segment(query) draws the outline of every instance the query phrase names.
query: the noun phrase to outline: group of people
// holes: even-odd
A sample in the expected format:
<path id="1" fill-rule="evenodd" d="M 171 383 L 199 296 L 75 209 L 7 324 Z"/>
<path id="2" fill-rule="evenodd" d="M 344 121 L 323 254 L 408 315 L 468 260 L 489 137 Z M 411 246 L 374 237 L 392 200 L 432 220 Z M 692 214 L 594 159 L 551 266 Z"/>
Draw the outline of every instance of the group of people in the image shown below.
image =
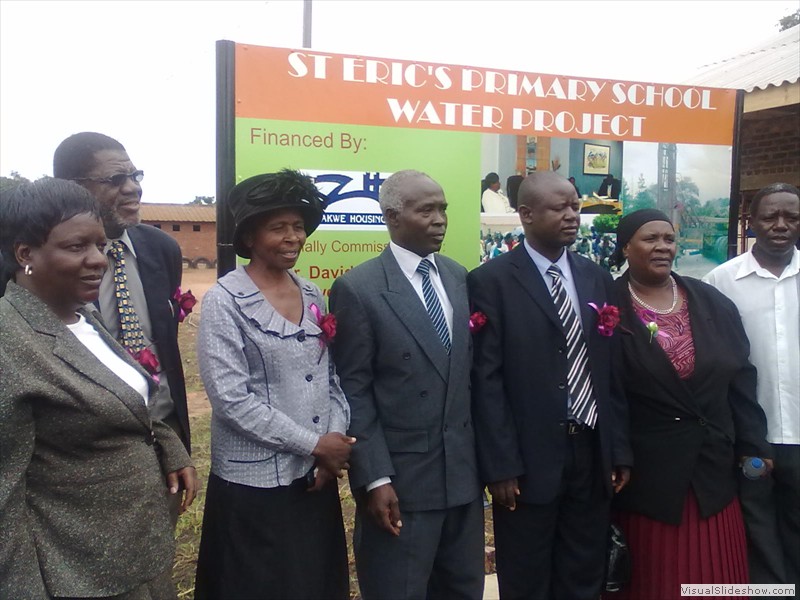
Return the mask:
<path id="1" fill-rule="evenodd" d="M 613 268 L 618 268 L 622 265 L 614 264 L 613 257 L 617 246 L 608 234 L 601 236 L 592 225 L 590 229 L 590 235 L 579 236 L 569 249 L 575 252 L 582 256 L 591 260 L 603 268 L 604 270 L 609 271 Z"/>
<path id="2" fill-rule="evenodd" d="M 480 247 L 480 262 L 483 263 L 487 261 L 511 250 L 520 243 L 524 236 L 523 234 L 516 235 L 513 231 L 505 234 L 497 233 L 487 233 L 484 239 L 481 240 Z"/>
<path id="3" fill-rule="evenodd" d="M 381 254 L 338 277 L 330 292 L 330 312 L 316 286 L 293 269 L 308 237 L 322 221 L 325 199 L 306 175 L 290 170 L 268 173 L 238 183 L 228 198 L 235 223 L 233 247 L 249 263 L 223 276 L 204 298 L 197 349 L 200 371 L 212 408 L 212 455 L 198 565 L 195 598 L 349 598 L 346 543 L 336 479 L 347 473 L 356 504 L 353 542 L 360 593 L 365 598 L 482 598 L 484 581 L 484 509 L 485 486 L 492 495 L 496 564 L 501 598 L 596 600 L 602 593 L 611 516 L 626 534 L 634 568 L 624 591 L 607 598 L 679 598 L 681 583 L 748 583 L 748 538 L 771 583 L 798 575 L 799 190 L 781 183 L 755 196 L 751 218 L 757 240 L 754 251 L 708 275 L 719 289 L 672 272 L 676 235 L 667 216 L 652 209 L 630 213 L 620 221 L 615 259 L 630 266 L 617 281 L 595 263 L 567 250 L 577 240 L 580 201 L 573 185 L 553 172 L 533 172 L 518 187 L 517 208 L 525 240 L 469 272 L 439 252 L 447 231 L 447 197 L 431 176 L 414 170 L 397 171 L 380 188 L 380 205 L 392 241 Z M 172 560 L 169 498 L 191 503 L 197 483 L 186 452 L 181 413 L 148 295 L 138 298 L 152 267 L 143 261 L 157 240 L 140 245 L 133 232 L 141 227 L 162 243 L 162 260 L 171 246 L 138 223 L 141 176 L 122 149 L 87 149 L 81 173 L 19 187 L 0 203 L 0 248 L 11 280 L 0 304 L 0 597 L 174 598 L 167 579 Z M 164 367 L 157 381 L 115 339 L 126 339 L 130 303 Z M 769 470 L 758 481 L 743 480 L 738 465 L 749 457 L 761 458 Z M 129 265 L 142 284 L 118 290 Z M 167 385 L 172 411 L 158 412 L 161 385 Z M 115 240 L 130 239 L 120 268 Z M 177 314 L 174 293 L 161 306 Z M 170 338 L 177 328 L 177 316 L 169 324 Z"/>

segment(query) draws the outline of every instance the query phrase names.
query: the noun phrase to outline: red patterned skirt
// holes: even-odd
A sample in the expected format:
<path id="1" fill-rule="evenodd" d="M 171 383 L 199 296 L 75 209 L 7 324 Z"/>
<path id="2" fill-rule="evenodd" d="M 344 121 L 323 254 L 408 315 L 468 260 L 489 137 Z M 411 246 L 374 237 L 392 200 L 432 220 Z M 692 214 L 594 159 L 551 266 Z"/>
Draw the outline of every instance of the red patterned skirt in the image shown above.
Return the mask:
<path id="1" fill-rule="evenodd" d="M 690 489 L 685 501 L 681 524 L 677 526 L 656 521 L 636 513 L 620 512 L 615 515 L 615 520 L 624 532 L 628 543 L 632 565 L 631 582 L 619 593 L 603 593 L 604 600 L 681 600 L 680 584 L 749 584 L 745 530 L 738 497 L 720 512 L 706 519 L 700 517 L 699 507 L 694 493 Z M 725 600 L 733 598 L 747 598 L 726 596 Z"/>

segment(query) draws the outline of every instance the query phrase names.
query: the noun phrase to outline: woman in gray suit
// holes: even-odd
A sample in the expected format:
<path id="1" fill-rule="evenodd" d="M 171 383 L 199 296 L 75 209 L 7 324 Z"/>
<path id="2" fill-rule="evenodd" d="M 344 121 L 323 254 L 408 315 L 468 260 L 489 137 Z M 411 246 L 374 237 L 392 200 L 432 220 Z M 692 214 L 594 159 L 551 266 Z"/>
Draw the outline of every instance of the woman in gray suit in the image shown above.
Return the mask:
<path id="1" fill-rule="evenodd" d="M 325 300 L 318 288 L 292 271 L 307 238 L 321 222 L 325 198 L 309 178 L 291 170 L 251 177 L 234 187 L 229 200 L 235 221 L 234 248 L 238 255 L 251 261 L 224 276 L 204 297 L 198 343 L 199 369 L 212 406 L 211 464 L 196 579 L 196 599 L 286 598 L 335 600 L 349 597 L 345 538 L 336 480 L 348 466 L 352 438 L 345 435 L 349 421 L 349 410 L 327 349 L 335 334 L 335 321 L 325 313 Z"/>
<path id="2" fill-rule="evenodd" d="M 174 549 L 167 497 L 185 487 L 183 509 L 195 498 L 196 475 L 185 449 L 170 427 L 149 418 L 147 403 L 155 385 L 150 376 L 107 332 L 85 307 L 96 300 L 107 260 L 103 252 L 106 240 L 95 199 L 88 191 L 73 182 L 51 179 L 20 186 L 0 197 L 0 250 L 5 258 L 8 287 L 0 303 L 0 593 L 0 598 L 90 597 L 129 600 L 159 600 L 176 597 L 171 578 Z"/>

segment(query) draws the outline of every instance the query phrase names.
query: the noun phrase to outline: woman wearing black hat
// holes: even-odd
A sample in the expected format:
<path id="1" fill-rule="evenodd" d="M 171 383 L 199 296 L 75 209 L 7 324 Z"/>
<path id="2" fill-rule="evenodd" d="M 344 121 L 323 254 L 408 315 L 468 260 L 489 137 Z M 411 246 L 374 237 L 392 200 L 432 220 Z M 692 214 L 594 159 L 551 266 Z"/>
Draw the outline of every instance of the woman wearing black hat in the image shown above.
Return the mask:
<path id="1" fill-rule="evenodd" d="M 659 600 L 680 597 L 680 584 L 748 583 L 745 532 L 737 496 L 737 470 L 741 460 L 747 456 L 770 457 L 764 413 L 756 402 L 756 371 L 748 361 L 749 347 L 736 307 L 717 290 L 697 280 L 676 275 L 671 269 L 676 250 L 676 234 L 667 216 L 652 208 L 626 214 L 619 223 L 614 261 L 618 266 L 628 260 L 628 271 L 615 282 L 621 303 L 619 328 L 625 359 L 618 369 L 629 402 L 631 439 L 634 455 L 634 468 L 630 482 L 615 499 L 618 521 L 627 535 L 633 570 L 631 581 L 624 591 L 606 597 Z"/>
<path id="2" fill-rule="evenodd" d="M 196 579 L 196 598 L 269 598 L 336 599 L 349 597 L 345 538 L 336 480 L 346 469 L 353 439 L 345 436 L 350 414 L 327 348 L 335 334 L 335 324 L 327 314 L 320 289 L 292 272 L 306 239 L 321 223 L 325 199 L 309 178 L 293 170 L 247 178 L 233 189 L 229 201 L 235 220 L 234 247 L 238 255 L 251 261 L 226 275 L 204 296 L 198 343 L 199 370 L 212 406 L 211 474 L 209 479 Z"/>

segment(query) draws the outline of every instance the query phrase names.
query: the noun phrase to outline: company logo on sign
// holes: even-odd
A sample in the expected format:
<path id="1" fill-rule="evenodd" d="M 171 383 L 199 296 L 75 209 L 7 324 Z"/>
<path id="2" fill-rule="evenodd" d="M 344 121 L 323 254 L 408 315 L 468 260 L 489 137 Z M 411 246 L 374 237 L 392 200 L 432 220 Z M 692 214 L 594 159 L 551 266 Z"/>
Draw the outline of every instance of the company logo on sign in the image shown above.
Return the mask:
<path id="1" fill-rule="evenodd" d="M 385 230 L 385 225 L 379 204 L 379 186 L 392 174 L 380 172 L 304 170 L 306 174 L 314 178 L 317 188 L 328 197 L 328 204 L 320 226 L 320 230 Z"/>

